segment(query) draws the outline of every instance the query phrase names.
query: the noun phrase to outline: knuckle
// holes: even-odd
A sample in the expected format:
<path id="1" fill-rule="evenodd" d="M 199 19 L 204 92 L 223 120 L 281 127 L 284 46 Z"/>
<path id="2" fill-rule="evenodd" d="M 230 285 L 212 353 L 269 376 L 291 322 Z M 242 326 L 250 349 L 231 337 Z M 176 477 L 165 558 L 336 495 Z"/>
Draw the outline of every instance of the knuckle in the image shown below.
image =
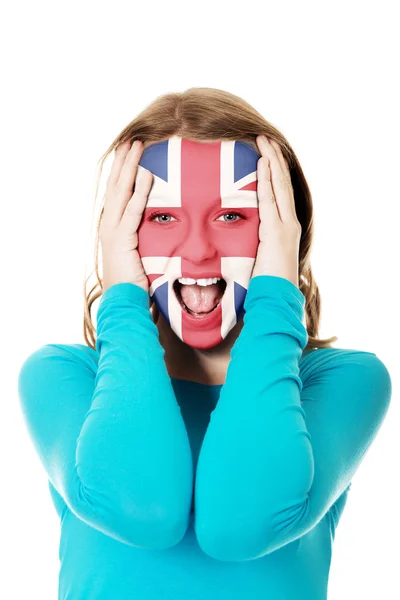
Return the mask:
<path id="1" fill-rule="evenodd" d="M 111 227 L 107 217 L 102 217 L 99 228 L 99 237 L 104 240 L 106 241 L 111 239 L 114 233 L 114 228 Z"/>
<path id="2" fill-rule="evenodd" d="M 290 179 L 289 181 L 285 173 L 284 173 L 280 176 L 279 181 L 280 185 L 284 188 L 289 188 L 290 184 Z"/>
<path id="3" fill-rule="evenodd" d="M 301 234 L 302 232 L 302 228 L 300 223 L 296 218 L 293 223 L 293 227 L 296 233 Z"/>
<path id="4" fill-rule="evenodd" d="M 99 232 L 99 237 L 101 242 L 104 243 L 109 243 L 111 240 L 111 236 L 110 231 L 104 228 L 100 227 Z"/>
<path id="5" fill-rule="evenodd" d="M 138 214 L 138 210 L 137 203 L 134 201 L 136 200 L 135 195 L 134 195 L 128 203 L 126 207 L 125 212 L 129 214 L 130 215 L 134 215 Z"/>

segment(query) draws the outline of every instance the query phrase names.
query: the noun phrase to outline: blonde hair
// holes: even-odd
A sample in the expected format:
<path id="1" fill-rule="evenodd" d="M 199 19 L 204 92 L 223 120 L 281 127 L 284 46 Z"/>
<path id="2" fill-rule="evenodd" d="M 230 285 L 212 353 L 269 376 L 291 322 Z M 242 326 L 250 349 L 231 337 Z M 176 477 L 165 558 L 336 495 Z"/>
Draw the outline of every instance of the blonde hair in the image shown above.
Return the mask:
<path id="1" fill-rule="evenodd" d="M 175 135 L 195 141 L 230 140 L 239 140 L 249 143 L 257 153 L 260 153 L 255 140 L 258 135 L 263 134 L 278 143 L 289 166 L 294 193 L 297 217 L 302 227 L 302 231 L 299 249 L 299 288 L 305 297 L 305 323 L 308 334 L 307 349 L 328 347 L 339 338 L 335 336 L 328 339 L 318 339 L 321 305 L 319 289 L 313 277 L 310 261 L 310 255 L 313 236 L 313 208 L 310 190 L 296 155 L 283 135 L 247 102 L 238 96 L 223 90 L 211 88 L 192 88 L 180 93 L 169 93 L 158 97 L 121 131 L 99 161 L 101 165 L 96 191 L 96 196 L 104 160 L 122 143 L 126 141 L 141 140 L 145 146 L 153 142 L 163 141 Z M 96 345 L 96 331 L 92 321 L 91 310 L 93 302 L 101 296 L 103 292 L 98 267 L 99 231 L 104 209 L 103 205 L 98 219 L 95 246 L 95 267 L 84 281 L 84 337 L 87 344 L 94 350 Z M 154 323 L 158 323 L 159 311 L 153 302 L 150 309 Z M 87 291 L 88 282 L 94 271 L 97 281 L 91 289 Z"/>

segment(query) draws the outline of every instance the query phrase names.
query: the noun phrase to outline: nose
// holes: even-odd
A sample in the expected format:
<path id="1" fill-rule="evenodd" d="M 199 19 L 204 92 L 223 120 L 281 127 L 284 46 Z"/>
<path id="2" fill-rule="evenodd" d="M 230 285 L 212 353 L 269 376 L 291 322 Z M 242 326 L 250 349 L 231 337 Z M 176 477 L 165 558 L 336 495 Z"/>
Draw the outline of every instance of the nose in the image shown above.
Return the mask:
<path id="1" fill-rule="evenodd" d="M 195 227 L 192 226 L 188 232 L 183 243 L 181 245 L 180 253 L 182 258 L 194 264 L 197 263 L 201 263 L 214 258 L 218 255 L 218 251 L 215 242 L 211 233 L 207 232 L 206 229 L 199 226 Z"/>

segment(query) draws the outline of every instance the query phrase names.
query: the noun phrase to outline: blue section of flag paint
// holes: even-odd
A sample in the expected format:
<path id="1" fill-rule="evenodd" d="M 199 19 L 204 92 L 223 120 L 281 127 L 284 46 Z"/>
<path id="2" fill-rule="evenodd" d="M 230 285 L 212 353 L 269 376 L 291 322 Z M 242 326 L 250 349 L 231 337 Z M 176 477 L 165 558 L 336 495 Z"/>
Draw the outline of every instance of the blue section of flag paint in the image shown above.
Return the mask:
<path id="1" fill-rule="evenodd" d="M 152 145 L 145 148 L 139 161 L 139 165 L 153 173 L 153 174 L 167 182 L 168 180 L 168 140 L 166 140 Z"/>
<path id="2" fill-rule="evenodd" d="M 239 321 L 241 317 L 244 313 L 243 307 L 245 298 L 248 290 L 239 284 L 234 280 L 234 302 L 236 317 L 237 321 Z"/>
<path id="3" fill-rule="evenodd" d="M 163 316 L 170 326 L 169 312 L 168 309 L 168 282 L 166 282 L 159 286 L 155 291 L 153 296 Z"/>
<path id="4" fill-rule="evenodd" d="M 253 172 L 257 170 L 257 162 L 261 155 L 257 153 L 248 145 L 243 142 L 239 141 L 235 142 L 234 155 L 234 180 L 235 182 L 239 180 Z"/>

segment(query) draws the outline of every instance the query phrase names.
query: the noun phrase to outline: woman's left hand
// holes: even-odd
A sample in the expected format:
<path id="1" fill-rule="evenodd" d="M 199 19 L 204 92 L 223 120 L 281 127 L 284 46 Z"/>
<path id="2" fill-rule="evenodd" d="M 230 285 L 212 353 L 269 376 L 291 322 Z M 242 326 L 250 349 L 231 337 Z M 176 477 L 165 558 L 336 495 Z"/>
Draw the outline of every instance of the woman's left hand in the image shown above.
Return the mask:
<path id="1" fill-rule="evenodd" d="M 296 214 L 293 188 L 287 163 L 283 156 L 279 146 L 275 141 L 270 141 L 264 136 L 257 136 L 256 141 L 262 157 L 258 160 L 258 184 L 257 189 L 260 222 L 259 229 L 259 244 L 256 259 L 252 273 L 252 277 L 259 275 L 271 275 L 286 278 L 298 287 L 299 253 L 299 248 L 302 229 Z"/>

